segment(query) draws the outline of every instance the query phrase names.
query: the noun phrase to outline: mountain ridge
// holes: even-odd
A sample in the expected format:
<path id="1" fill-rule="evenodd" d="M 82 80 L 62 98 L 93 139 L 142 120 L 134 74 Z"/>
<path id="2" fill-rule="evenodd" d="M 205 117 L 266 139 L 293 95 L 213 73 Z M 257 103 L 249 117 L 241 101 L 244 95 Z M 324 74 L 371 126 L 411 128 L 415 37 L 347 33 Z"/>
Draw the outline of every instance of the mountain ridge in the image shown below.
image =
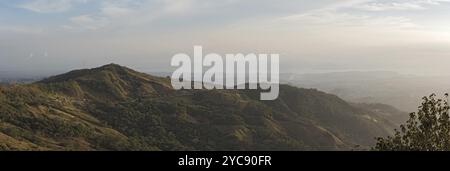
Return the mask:
<path id="1" fill-rule="evenodd" d="M 259 92 L 254 90 L 173 90 L 170 85 L 170 79 L 152 76 L 115 64 L 110 64 L 98 68 L 77 70 L 51 77 L 32 84 L 0 86 L 0 141 L 0 149 L 13 150 L 339 150 L 352 149 L 356 146 L 368 147 L 373 144 L 376 136 L 386 136 L 394 125 L 376 113 L 353 106 L 336 96 L 311 89 L 303 89 L 281 84 L 279 99 L 267 102 L 259 101 Z"/>

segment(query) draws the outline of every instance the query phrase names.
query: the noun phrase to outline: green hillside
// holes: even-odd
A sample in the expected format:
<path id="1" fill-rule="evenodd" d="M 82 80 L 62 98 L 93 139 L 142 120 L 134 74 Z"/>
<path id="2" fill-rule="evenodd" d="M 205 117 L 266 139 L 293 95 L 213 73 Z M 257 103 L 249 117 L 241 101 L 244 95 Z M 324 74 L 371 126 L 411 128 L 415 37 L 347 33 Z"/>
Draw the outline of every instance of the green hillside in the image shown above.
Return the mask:
<path id="1" fill-rule="evenodd" d="M 171 88 L 169 79 L 156 77 L 134 71 L 118 65 L 111 64 L 97 68 L 73 71 L 30 84 L 0 86 L 0 150 L 7 150 L 351 150 L 358 146 L 363 149 L 376 143 L 374 137 L 389 135 L 395 126 L 384 118 L 385 113 L 381 114 L 357 105 L 351 105 L 336 96 L 310 89 L 302 89 L 285 85 L 280 86 L 280 97 L 274 101 L 260 101 L 258 90 L 183 90 L 177 91 Z"/>

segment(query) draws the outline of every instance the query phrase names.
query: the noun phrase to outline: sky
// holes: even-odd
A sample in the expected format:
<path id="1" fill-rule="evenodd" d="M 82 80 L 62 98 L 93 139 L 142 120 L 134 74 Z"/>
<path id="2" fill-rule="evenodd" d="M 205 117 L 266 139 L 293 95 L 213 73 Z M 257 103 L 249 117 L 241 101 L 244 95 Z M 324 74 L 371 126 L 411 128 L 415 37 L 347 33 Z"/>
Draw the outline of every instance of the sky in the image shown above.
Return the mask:
<path id="1" fill-rule="evenodd" d="M 365 70 L 386 70 L 409 74 L 432 75 L 450 75 L 450 0 L 275 0 L 1 0 L 0 5 L 0 72 L 16 71 L 21 73 L 50 74 L 81 68 L 89 68 L 115 62 L 145 72 L 171 71 L 176 68 L 170 67 L 170 58 L 177 53 L 192 54 L 194 45 L 202 45 L 205 53 L 280 53 L 281 72 L 311 72 Z"/>

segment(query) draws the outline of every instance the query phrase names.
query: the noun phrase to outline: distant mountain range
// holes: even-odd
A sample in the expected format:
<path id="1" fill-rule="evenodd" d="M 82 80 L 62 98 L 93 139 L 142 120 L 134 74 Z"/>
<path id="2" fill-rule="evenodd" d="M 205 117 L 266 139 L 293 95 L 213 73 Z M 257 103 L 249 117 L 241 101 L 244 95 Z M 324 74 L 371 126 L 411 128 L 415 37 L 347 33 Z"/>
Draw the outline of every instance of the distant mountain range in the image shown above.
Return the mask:
<path id="1" fill-rule="evenodd" d="M 312 89 L 304 89 L 281 84 L 279 98 L 274 101 L 260 101 L 258 90 L 173 90 L 169 79 L 145 74 L 114 64 L 110 64 L 98 68 L 78 70 L 55 76 L 31 84 L 17 84 L 0 86 L 0 150 L 7 150 L 343 150 L 366 149 L 373 145 L 376 137 L 389 135 L 406 114 L 390 106 L 379 104 L 350 104 L 336 96 Z"/>
<path id="2" fill-rule="evenodd" d="M 443 95 L 448 92 L 450 92 L 450 76 L 427 76 L 405 75 L 393 72 L 381 71 L 358 72 L 352 71 L 350 72 L 320 73 L 318 74 L 284 74 L 281 76 L 282 82 L 290 85 L 307 88 L 316 88 L 321 91 L 337 95 L 342 98 L 350 102 L 377 103 L 382 103 L 391 105 L 401 110 L 411 112 L 416 111 L 422 97 L 435 93 L 438 95 Z"/>

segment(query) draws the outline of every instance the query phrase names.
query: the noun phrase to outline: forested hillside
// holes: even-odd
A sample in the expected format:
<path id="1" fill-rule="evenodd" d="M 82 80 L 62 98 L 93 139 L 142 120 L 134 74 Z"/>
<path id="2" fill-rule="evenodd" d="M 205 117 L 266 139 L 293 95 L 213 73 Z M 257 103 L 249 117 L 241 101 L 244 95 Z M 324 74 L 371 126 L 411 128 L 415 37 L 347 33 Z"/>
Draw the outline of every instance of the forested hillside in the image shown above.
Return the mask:
<path id="1" fill-rule="evenodd" d="M 97 68 L 72 71 L 68 73 L 48 78 L 41 81 L 29 84 L 4 85 L 0 87 L 0 149 L 5 150 L 340 150 L 363 149 L 374 144 L 376 137 L 389 135 L 395 126 L 381 114 L 361 106 L 352 105 L 334 95 L 328 94 L 312 89 L 302 89 L 285 85 L 280 86 L 280 97 L 274 101 L 259 101 L 259 91 L 253 90 L 175 90 L 171 88 L 170 79 L 151 76 L 115 64 L 111 64 Z"/>

